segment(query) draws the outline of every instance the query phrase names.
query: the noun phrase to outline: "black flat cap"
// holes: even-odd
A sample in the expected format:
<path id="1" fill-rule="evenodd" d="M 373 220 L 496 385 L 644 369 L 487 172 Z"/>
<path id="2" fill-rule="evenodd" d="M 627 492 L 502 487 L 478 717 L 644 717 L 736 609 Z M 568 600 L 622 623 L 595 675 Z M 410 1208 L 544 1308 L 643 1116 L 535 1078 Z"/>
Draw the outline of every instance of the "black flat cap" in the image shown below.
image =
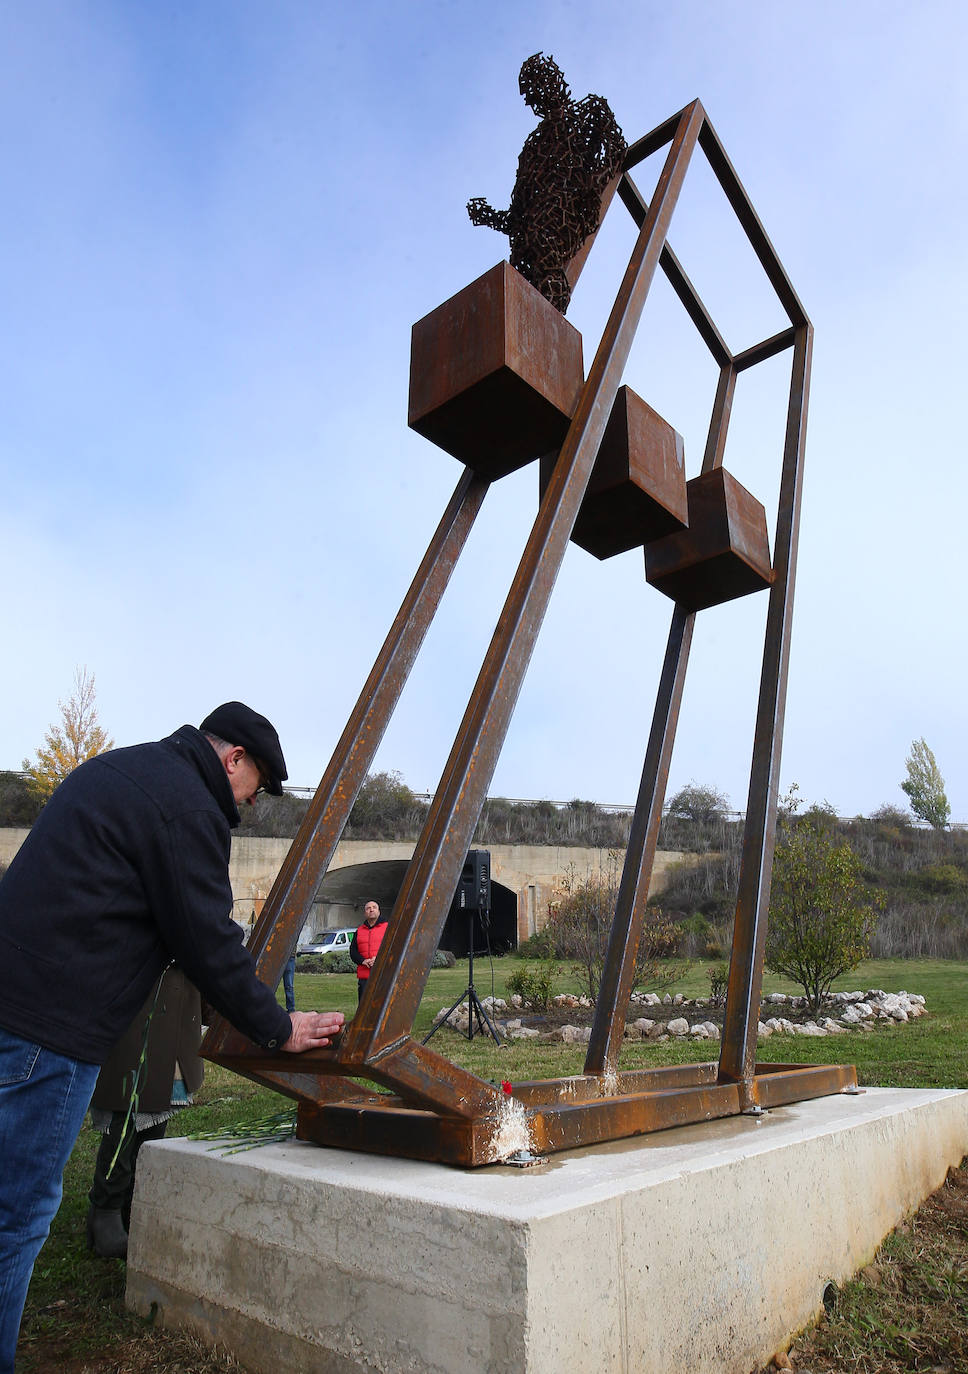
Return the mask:
<path id="1" fill-rule="evenodd" d="M 284 758 L 277 732 L 267 718 L 257 713 L 243 703 L 232 701 L 220 705 L 203 720 L 199 728 L 231 744 L 241 746 L 263 766 L 268 776 L 267 791 L 279 797 L 283 792 L 282 783 L 288 776 Z"/>

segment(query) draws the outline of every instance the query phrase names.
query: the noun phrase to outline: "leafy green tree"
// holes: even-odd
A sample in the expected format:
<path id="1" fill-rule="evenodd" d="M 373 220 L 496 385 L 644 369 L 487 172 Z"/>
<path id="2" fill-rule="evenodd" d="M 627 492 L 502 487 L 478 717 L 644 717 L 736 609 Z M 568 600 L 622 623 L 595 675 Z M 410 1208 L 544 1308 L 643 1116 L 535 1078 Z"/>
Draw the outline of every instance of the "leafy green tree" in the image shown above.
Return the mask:
<path id="1" fill-rule="evenodd" d="M 679 790 L 667 803 L 666 812 L 669 817 L 701 824 L 705 824 L 721 819 L 728 809 L 729 799 L 720 791 L 712 787 L 690 783 Z"/>
<path id="2" fill-rule="evenodd" d="M 403 839 L 413 838 L 419 831 L 427 812 L 427 806 L 418 800 L 397 771 L 385 771 L 368 775 L 361 788 L 350 815 L 348 826 L 348 833 L 370 838 Z"/>
<path id="3" fill-rule="evenodd" d="M 901 789 L 907 794 L 913 813 L 937 830 L 946 829 L 950 815 L 950 806 L 944 790 L 944 781 L 933 754 L 923 738 L 912 742 L 910 755 L 904 760 L 908 775 L 900 784 Z"/>
<path id="4" fill-rule="evenodd" d="M 805 992 L 811 1013 L 817 1013 L 834 979 L 856 967 L 870 953 L 870 942 L 883 899 L 863 885 L 861 862 L 847 842 L 837 842 L 835 833 L 825 826 L 805 819 L 787 826 L 776 848 L 765 956 L 766 967 L 792 978 Z"/>
<path id="5" fill-rule="evenodd" d="M 113 741 L 98 722 L 94 676 L 85 669 L 75 669 L 73 693 L 67 702 L 59 702 L 61 725 L 52 725 L 45 735 L 45 746 L 37 750 L 35 763 L 26 758 L 22 765 L 32 792 L 46 800 L 65 777 L 81 763 L 113 747 Z"/>

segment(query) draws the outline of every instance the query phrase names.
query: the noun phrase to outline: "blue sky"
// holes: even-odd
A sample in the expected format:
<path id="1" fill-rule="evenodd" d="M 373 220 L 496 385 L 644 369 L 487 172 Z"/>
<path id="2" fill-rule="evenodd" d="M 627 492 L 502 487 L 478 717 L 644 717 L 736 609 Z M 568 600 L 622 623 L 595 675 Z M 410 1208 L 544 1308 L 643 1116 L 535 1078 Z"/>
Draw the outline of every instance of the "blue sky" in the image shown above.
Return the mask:
<path id="1" fill-rule="evenodd" d="M 160 736 L 229 697 L 246 699 L 278 724 L 294 784 L 313 785 L 319 778 L 459 473 L 457 462 L 406 428 L 410 325 L 505 256 L 506 240 L 469 224 L 463 205 L 472 194 L 506 205 L 520 146 L 535 122 L 516 91 L 519 63 L 538 49 L 555 54 L 576 95 L 605 94 L 631 142 L 696 97 L 702 100 L 817 330 L 782 780 L 850 815 L 905 800 L 898 787 L 911 739 L 924 735 L 937 756 L 956 820 L 968 820 L 968 746 L 963 728 L 963 363 L 967 9 L 958 3 L 747 4 L 397 3 L 223 0 L 171 3 L 38 0 L 0 7 L 3 219 L 0 282 L 3 304 L 0 541 L 7 575 L 0 766 L 14 767 L 39 744 L 80 664 L 96 674 L 101 719 L 119 744 Z M 635 798 L 670 612 L 633 552 L 601 564 L 576 547 L 569 550 L 494 780 L 492 794 L 627 803 Z M 434 789 L 537 507 L 531 467 L 494 487 L 377 760 L 421 791 Z M 754 597 L 700 614 L 670 785 L 708 782 L 745 806 L 766 597 Z M 782 324 L 700 157 L 694 165 L 669 238 L 735 349 Z M 684 435 L 690 476 L 698 470 L 716 372 L 658 277 L 630 359 L 627 380 Z M 781 358 L 742 379 L 726 464 L 767 506 L 771 530 L 789 363 Z M 631 222 L 619 206 L 609 216 L 569 312 L 590 361 L 631 245 Z"/>

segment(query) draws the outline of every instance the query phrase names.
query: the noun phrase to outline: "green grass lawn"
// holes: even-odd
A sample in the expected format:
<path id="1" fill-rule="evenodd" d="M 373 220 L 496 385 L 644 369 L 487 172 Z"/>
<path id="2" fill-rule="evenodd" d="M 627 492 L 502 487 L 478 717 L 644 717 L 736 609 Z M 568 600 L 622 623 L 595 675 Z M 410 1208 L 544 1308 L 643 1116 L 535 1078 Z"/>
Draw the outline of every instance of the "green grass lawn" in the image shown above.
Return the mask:
<path id="1" fill-rule="evenodd" d="M 862 1084 L 886 1086 L 968 1088 L 968 962 L 886 960 L 867 962 L 835 985 L 842 990 L 877 988 L 923 994 L 930 1015 L 908 1024 L 817 1039 L 773 1037 L 761 1046 L 760 1059 L 773 1062 L 855 1063 Z M 145 1336 L 144 1324 L 123 1309 L 123 1263 L 90 1257 L 83 1243 L 87 1201 L 98 1137 L 86 1126 L 73 1152 L 65 1178 L 64 1201 L 36 1268 L 27 1305 L 18 1374 L 41 1374 L 54 1367 L 53 1361 L 108 1350 L 130 1340 L 169 1340 L 168 1336 Z M 498 1047 L 489 1037 L 466 1038 L 443 1030 L 430 1042 L 433 1049 L 483 1077 L 491 1080 L 555 1077 L 582 1072 L 584 1048 L 517 1040 Z M 289 1106 L 288 1100 L 210 1064 L 197 1104 L 170 1128 L 170 1134 L 227 1128 Z M 300 1009 L 338 1009 L 350 1016 L 357 1007 L 356 975 L 295 975 L 296 1001 Z M 709 1059 L 717 1053 L 712 1042 L 632 1042 L 623 1047 L 620 1067 L 630 1068 Z M 454 1001 L 467 985 L 466 962 L 453 969 L 431 971 L 414 1029 L 415 1038 L 423 1038 L 436 1011 Z M 520 966 L 519 960 L 507 957 L 475 963 L 475 985 L 480 996 L 504 996 L 506 976 Z M 697 963 L 674 989 L 690 996 L 709 995 L 708 969 Z M 797 992 L 788 980 L 766 974 L 763 991 Z M 579 991 L 576 977 L 565 969 L 556 991 Z M 162 1363 L 138 1365 L 128 1359 L 123 1368 L 162 1369 Z M 189 1370 L 215 1369 L 201 1361 L 177 1366 Z M 103 1370 L 122 1368 L 117 1358 Z"/>
<path id="2" fill-rule="evenodd" d="M 900 1026 L 815 1039 L 774 1037 L 760 1045 L 759 1058 L 764 1062 L 855 1063 L 861 1084 L 885 1086 L 967 1088 L 968 1079 L 968 964 L 944 961 L 869 960 L 834 984 L 834 990 L 866 990 L 905 991 L 925 996 L 930 1015 Z M 564 1076 L 582 1071 L 585 1050 L 580 1046 L 535 1044 L 531 1041 L 512 1041 L 498 1048 L 489 1037 L 475 1037 L 474 1042 L 443 1030 L 431 1042 L 431 1047 L 486 1079 L 511 1080 Z M 343 1010 L 349 1017 L 356 1008 L 355 975 L 296 975 L 296 997 L 299 1008 Z M 711 1042 L 634 1042 L 623 1046 L 619 1066 L 627 1069 L 710 1059 L 717 1054 Z M 456 999 L 467 984 L 466 962 L 451 970 L 432 970 L 413 1031 L 418 1040 L 429 1030 L 435 1013 Z M 475 985 L 479 996 L 505 996 L 505 978 L 521 964 L 515 957 L 475 961 Z M 708 966 L 696 963 L 673 989 L 687 996 L 709 995 Z M 762 992 L 799 992 L 787 979 L 766 973 Z M 565 968 L 555 988 L 561 992 L 579 992 L 579 981 Z"/>

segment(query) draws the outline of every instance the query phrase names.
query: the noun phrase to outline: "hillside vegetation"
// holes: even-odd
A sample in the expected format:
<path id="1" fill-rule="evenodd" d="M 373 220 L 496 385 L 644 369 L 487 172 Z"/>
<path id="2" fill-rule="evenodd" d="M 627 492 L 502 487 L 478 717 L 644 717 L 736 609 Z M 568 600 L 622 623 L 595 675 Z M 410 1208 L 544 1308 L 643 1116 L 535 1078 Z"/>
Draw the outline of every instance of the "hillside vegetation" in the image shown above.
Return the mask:
<path id="1" fill-rule="evenodd" d="M 789 807 L 782 811 L 782 824 L 819 823 L 852 848 L 862 863 L 864 881 L 885 898 L 872 943 L 873 957 L 968 958 L 968 831 L 916 826 L 908 813 L 887 805 L 868 818 L 839 819 L 829 807 L 814 806 L 798 818 Z M 729 951 L 742 843 L 743 819 L 725 809 L 726 801 L 715 789 L 690 785 L 671 798 L 664 815 L 658 841 L 660 849 L 688 852 L 691 860 L 676 868 L 655 905 L 684 929 L 683 953 L 718 959 Z M 606 811 L 592 802 L 574 799 L 562 807 L 550 801 L 522 802 L 488 798 L 473 840 L 476 845 L 519 844 L 593 847 L 620 851 L 627 844 L 631 814 Z M 371 774 L 361 790 L 344 833 L 347 839 L 417 840 L 429 807 L 395 772 Z M 256 806 L 244 809 L 241 834 L 293 837 L 310 802 L 289 794 L 279 799 L 261 796 Z M 0 771 L 0 826 L 29 826 L 40 810 L 22 775 Z"/>

